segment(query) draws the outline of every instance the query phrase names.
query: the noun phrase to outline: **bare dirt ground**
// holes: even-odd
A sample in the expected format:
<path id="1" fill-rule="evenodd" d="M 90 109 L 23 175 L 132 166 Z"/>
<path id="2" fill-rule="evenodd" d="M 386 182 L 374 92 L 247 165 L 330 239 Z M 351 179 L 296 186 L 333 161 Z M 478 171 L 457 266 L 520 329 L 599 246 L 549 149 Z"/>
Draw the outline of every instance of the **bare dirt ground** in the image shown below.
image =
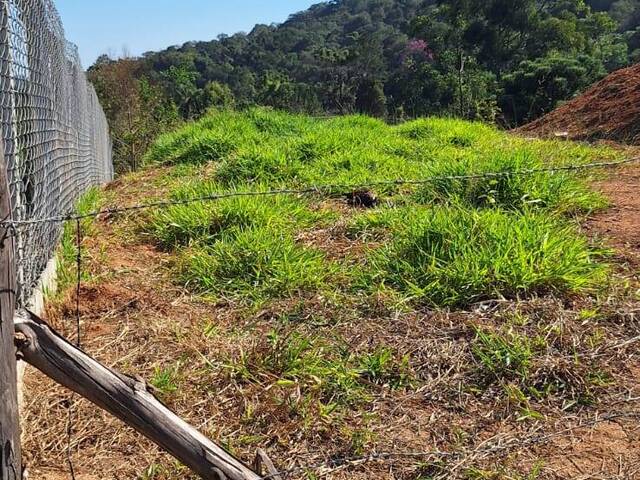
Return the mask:
<path id="1" fill-rule="evenodd" d="M 119 218 L 100 219 L 94 234 L 83 242 L 92 279 L 82 287 L 81 308 L 84 349 L 101 361 L 124 372 L 151 378 L 162 368 L 173 367 L 181 388 L 160 395 L 172 408 L 207 434 L 249 461 L 258 446 L 267 449 L 280 469 L 294 469 L 286 478 L 383 479 L 418 480 L 436 478 L 487 479 L 640 479 L 640 306 L 638 276 L 640 256 L 640 165 L 631 165 L 596 184 L 611 200 L 612 208 L 589 219 L 584 227 L 593 237 L 603 237 L 616 251 L 617 275 L 626 280 L 600 300 L 539 298 L 520 302 L 485 303 L 468 312 L 396 312 L 374 304 L 335 306 L 326 298 L 306 298 L 293 305 L 282 302 L 253 313 L 230 303 L 208 303 L 175 286 L 170 277 L 171 256 L 126 233 Z M 190 478 L 187 471 L 127 427 L 31 370 L 27 376 L 24 451 L 31 479 L 57 480 L 70 477 L 67 459 L 70 454 L 78 480 Z M 294 315 L 300 329 L 339 339 L 353 352 L 380 344 L 411 356 L 412 368 L 420 387 L 397 390 L 379 387 L 357 407 L 328 415 L 304 403 L 304 394 L 277 386 L 268 378 L 256 385 L 229 374 L 223 363 L 244 356 L 258 360 L 268 347 L 263 339 L 283 315 Z M 499 329 L 506 320 L 519 319 L 510 327 L 527 336 L 544 332 L 553 348 L 535 362 L 533 382 L 552 379 L 562 393 L 533 401 L 502 393 L 511 386 L 480 378 L 469 349 L 476 325 Z M 72 334 L 75 301 L 70 290 L 51 303 L 47 316 L 62 333 Z M 421 458 L 399 456 L 386 461 L 341 461 L 346 457 L 362 457 L 372 452 L 432 452 Z M 149 180 L 142 177 L 136 185 L 116 184 L 109 188 L 120 199 L 135 198 Z M 295 467 L 324 464 L 311 475 Z M 66 430 L 72 405 L 70 449 Z"/>
<path id="2" fill-rule="evenodd" d="M 640 87 L 640 63 L 629 67 L 615 71 L 577 97 L 567 102 L 548 114 L 518 129 L 522 133 L 541 137 L 567 134 L 569 138 L 577 140 L 609 140 L 634 145 L 640 145 Z"/>
<path id="3" fill-rule="evenodd" d="M 623 262 L 627 262 L 633 267 L 638 267 L 640 263 L 640 167 L 636 164 L 626 168 L 622 168 L 613 173 L 608 180 L 596 184 L 597 188 L 603 192 L 612 202 L 612 206 L 605 212 L 599 214 L 592 219 L 587 226 L 593 232 L 607 237 L 611 246 L 615 248 L 618 253 L 618 258 Z"/>

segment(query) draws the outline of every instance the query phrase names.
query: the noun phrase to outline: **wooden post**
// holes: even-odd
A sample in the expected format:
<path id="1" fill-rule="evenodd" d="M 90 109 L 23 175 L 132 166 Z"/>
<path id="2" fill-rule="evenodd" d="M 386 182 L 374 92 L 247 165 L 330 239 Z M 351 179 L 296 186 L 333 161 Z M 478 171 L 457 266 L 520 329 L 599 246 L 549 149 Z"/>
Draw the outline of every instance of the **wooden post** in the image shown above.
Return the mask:
<path id="1" fill-rule="evenodd" d="M 211 441 L 168 409 L 149 392 L 144 381 L 131 378 L 118 373 L 101 364 L 69 343 L 34 314 L 23 311 L 16 317 L 15 325 L 19 355 L 28 363 L 60 384 L 72 390 L 120 419 L 151 440 L 206 480 L 260 480 L 261 476 L 222 448 Z"/>
<path id="2" fill-rule="evenodd" d="M 21 480 L 22 474 L 17 386 L 16 350 L 14 344 L 14 319 L 16 295 L 14 255 L 14 232 L 9 228 L 0 226 L 0 480 Z M 11 206 L 11 199 L 8 180 L 8 175 L 2 142 L 0 140 L 0 220 L 6 221 L 12 219 Z"/>

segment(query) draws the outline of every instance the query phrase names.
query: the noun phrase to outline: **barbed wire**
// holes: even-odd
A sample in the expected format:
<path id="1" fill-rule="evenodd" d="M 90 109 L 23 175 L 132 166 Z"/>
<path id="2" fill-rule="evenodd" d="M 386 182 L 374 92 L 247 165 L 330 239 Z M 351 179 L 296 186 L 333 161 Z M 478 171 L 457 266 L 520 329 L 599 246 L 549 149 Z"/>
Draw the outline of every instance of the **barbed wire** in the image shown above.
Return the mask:
<path id="1" fill-rule="evenodd" d="M 538 174 L 601 168 L 611 168 L 640 161 L 640 156 L 619 161 L 611 162 L 600 162 L 513 171 L 491 172 L 463 175 L 434 176 L 417 180 L 407 180 L 403 179 L 352 184 L 335 184 L 317 185 L 299 189 L 278 189 L 262 191 L 229 192 L 191 198 L 160 201 L 129 206 L 103 209 L 83 214 L 56 215 L 48 218 L 32 219 L 24 221 L 15 221 L 3 220 L 0 224 L 8 229 L 14 230 L 18 227 L 30 227 L 46 223 L 75 221 L 76 258 L 75 313 L 77 347 L 81 347 L 81 315 L 80 311 L 82 270 L 82 220 L 99 216 L 219 200 L 236 197 L 316 194 L 341 192 L 346 193 L 382 186 L 422 185 L 443 180 L 468 180 Z M 439 451 L 421 452 L 376 452 L 361 456 L 352 456 L 329 460 L 312 465 L 298 466 L 263 476 L 261 480 L 273 480 L 288 478 L 298 473 L 312 471 L 323 477 L 340 470 L 356 467 L 375 462 L 389 462 L 400 459 L 418 459 L 422 461 L 455 460 L 458 467 L 472 459 L 519 447 L 541 443 L 573 431 L 577 428 L 585 428 L 584 424 L 552 434 L 542 435 L 518 442 L 504 443 L 502 438 L 498 439 L 498 444 L 489 445 L 487 440 L 480 445 L 488 445 L 482 448 L 452 452 Z M 67 425 L 67 445 L 66 454 L 69 471 L 72 480 L 76 478 L 72 455 L 73 428 L 75 421 L 73 409 L 75 394 L 69 398 Z M 608 421 L 625 415 L 614 414 L 596 419 L 597 422 Z M 634 418 L 640 417 L 638 413 Z"/>
<path id="2" fill-rule="evenodd" d="M 288 195 L 329 194 L 336 194 L 340 192 L 345 195 L 351 193 L 377 187 L 426 185 L 437 181 L 473 180 L 478 179 L 533 175 L 543 173 L 554 173 L 604 168 L 613 168 L 631 163 L 640 162 L 640 157 L 634 157 L 628 159 L 610 162 L 595 162 L 591 163 L 509 171 L 487 172 L 463 175 L 452 175 L 434 176 L 415 180 L 401 179 L 356 183 L 352 184 L 334 184 L 314 185 L 297 189 L 293 188 L 288 188 L 257 191 L 244 191 L 226 192 L 183 199 L 165 200 L 120 207 L 106 208 L 83 214 L 60 214 L 42 218 L 36 218 L 25 220 L 7 220 L 0 222 L 0 226 L 14 228 L 47 223 L 62 223 L 70 221 L 76 221 L 106 215 L 112 215 L 136 211 L 186 205 L 205 202 L 217 201 L 231 198 Z"/>
<path id="3" fill-rule="evenodd" d="M 82 348 L 81 314 L 80 310 L 81 304 L 82 261 L 82 224 L 80 220 L 76 220 L 75 225 L 76 233 L 75 237 L 76 257 L 75 259 L 76 267 L 75 304 L 75 318 L 76 340 L 75 344 L 78 349 Z M 68 467 L 71 480 L 76 480 L 76 474 L 73 459 L 73 435 L 75 423 L 74 411 L 74 407 L 76 396 L 75 392 L 71 392 L 68 402 L 67 417 L 67 427 L 66 432 L 67 436 L 66 457 Z"/>

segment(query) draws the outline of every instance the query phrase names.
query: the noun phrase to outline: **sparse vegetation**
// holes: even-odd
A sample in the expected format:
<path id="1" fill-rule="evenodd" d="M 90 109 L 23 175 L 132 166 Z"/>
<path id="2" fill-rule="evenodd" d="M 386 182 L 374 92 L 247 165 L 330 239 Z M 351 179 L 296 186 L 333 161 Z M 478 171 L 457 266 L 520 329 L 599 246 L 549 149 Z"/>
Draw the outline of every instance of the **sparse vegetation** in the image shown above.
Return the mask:
<path id="1" fill-rule="evenodd" d="M 77 278 L 78 233 L 77 228 L 78 226 L 76 222 L 69 222 L 65 224 L 57 257 L 58 261 L 57 270 L 57 279 L 59 291 L 63 291 L 69 286 L 75 283 Z M 91 188 L 78 200 L 75 211 L 79 215 L 85 215 L 97 211 L 100 207 L 103 197 L 101 191 L 97 188 Z M 80 221 L 80 244 L 82 259 L 86 258 L 86 253 L 82 249 L 82 241 L 85 237 L 89 237 L 95 233 L 94 226 L 95 219 L 91 218 L 85 218 Z M 87 281 L 88 271 L 80 271 L 85 281 Z"/>
<path id="2" fill-rule="evenodd" d="M 490 332 L 478 327 L 472 347 L 473 355 L 481 364 L 483 368 L 492 375 L 500 379 L 518 377 L 525 381 L 529 376 L 533 357 L 536 353 L 536 340 L 540 343 L 540 339 L 531 339 L 511 332 L 500 333 Z"/>

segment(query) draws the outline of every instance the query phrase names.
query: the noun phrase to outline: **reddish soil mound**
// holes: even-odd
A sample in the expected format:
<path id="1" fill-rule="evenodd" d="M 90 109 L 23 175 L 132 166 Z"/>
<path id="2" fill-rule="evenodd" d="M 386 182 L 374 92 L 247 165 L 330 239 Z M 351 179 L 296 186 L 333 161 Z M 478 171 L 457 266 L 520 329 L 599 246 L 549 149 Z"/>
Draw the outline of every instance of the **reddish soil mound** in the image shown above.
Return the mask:
<path id="1" fill-rule="evenodd" d="M 588 91 L 545 116 L 520 128 L 518 132 L 540 136 L 550 136 L 562 134 L 566 132 L 571 139 L 584 140 L 608 140 L 640 146 L 640 63 L 631 67 L 614 72 L 592 87 Z"/>

